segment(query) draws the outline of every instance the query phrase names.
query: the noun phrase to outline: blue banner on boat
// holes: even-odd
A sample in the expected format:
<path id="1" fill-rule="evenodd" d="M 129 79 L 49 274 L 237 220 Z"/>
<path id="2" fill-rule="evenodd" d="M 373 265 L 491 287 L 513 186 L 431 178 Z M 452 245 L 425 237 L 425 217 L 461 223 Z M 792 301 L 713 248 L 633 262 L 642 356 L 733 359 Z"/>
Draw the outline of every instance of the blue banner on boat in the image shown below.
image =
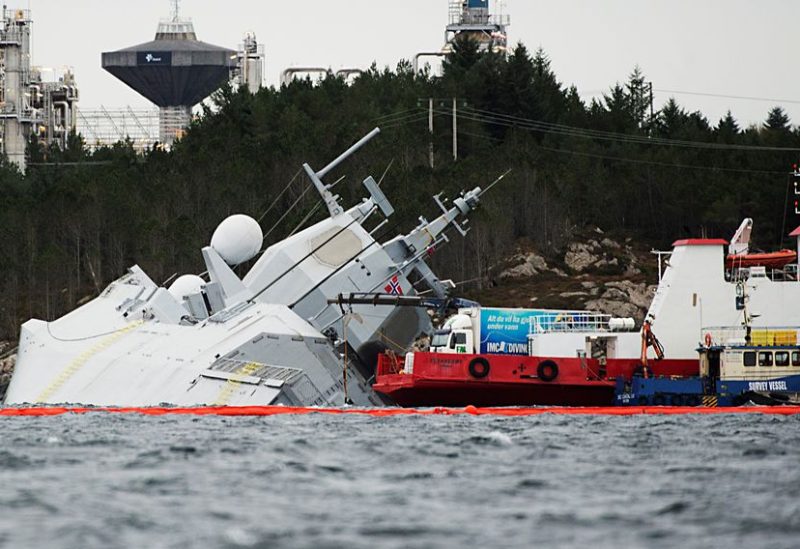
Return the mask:
<path id="1" fill-rule="evenodd" d="M 548 310 L 482 308 L 481 313 L 480 340 L 480 354 L 487 354 L 528 355 L 528 334 L 555 330 L 561 327 L 567 328 L 582 321 L 575 316 L 582 313 L 565 312 Z"/>

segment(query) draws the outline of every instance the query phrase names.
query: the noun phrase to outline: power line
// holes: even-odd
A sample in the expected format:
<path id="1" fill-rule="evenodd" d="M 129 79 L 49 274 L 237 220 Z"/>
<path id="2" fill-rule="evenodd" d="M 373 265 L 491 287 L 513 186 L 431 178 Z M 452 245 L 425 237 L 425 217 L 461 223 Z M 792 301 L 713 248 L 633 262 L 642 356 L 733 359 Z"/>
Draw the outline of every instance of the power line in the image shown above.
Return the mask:
<path id="1" fill-rule="evenodd" d="M 687 95 L 708 97 L 715 98 L 733 99 L 742 100 L 766 102 L 781 103 L 800 104 L 800 100 L 782 99 L 748 96 L 731 95 L 715 93 L 701 92 L 685 91 L 661 89 L 654 89 L 655 92 L 663 93 L 667 93 L 679 95 Z"/>
<path id="2" fill-rule="evenodd" d="M 759 152 L 800 152 L 799 148 L 756 146 L 714 143 L 642 136 L 582 128 L 551 123 L 474 108 L 465 108 L 469 113 L 458 115 L 471 120 L 506 127 L 518 127 L 536 132 L 563 135 L 573 137 L 630 143 L 688 148 L 719 150 L 733 150 Z M 448 114 L 443 111 L 439 111 L 440 114 Z"/>
<path id="3" fill-rule="evenodd" d="M 729 144 L 674 139 L 596 130 L 558 124 L 469 107 L 462 107 L 462 111 L 457 116 L 464 119 L 494 125 L 508 127 L 517 127 L 535 132 L 561 135 L 586 139 L 593 139 L 656 146 L 664 146 L 712 150 L 732 150 L 756 152 L 800 152 L 800 148 L 777 147 Z M 391 128 L 408 123 L 415 123 L 423 119 L 423 114 L 404 114 L 409 111 L 402 111 L 400 117 L 389 122 L 386 128 Z M 436 108 L 433 113 L 448 116 L 452 113 Z"/>
<path id="4" fill-rule="evenodd" d="M 787 172 L 783 171 L 754 170 L 708 166 L 680 164 L 654 161 L 624 157 L 613 156 L 566 149 L 560 149 L 538 145 L 533 145 L 534 148 L 554 153 L 565 154 L 626 163 L 683 169 L 707 171 L 716 171 L 763 175 L 786 175 Z M 498 138 L 459 130 L 460 134 L 501 143 L 504 141 Z"/>
<path id="5" fill-rule="evenodd" d="M 423 113 L 421 114 L 417 114 L 407 119 L 392 123 L 381 125 L 381 128 L 385 130 L 392 129 L 398 127 L 416 123 L 428 119 L 428 113 Z"/>
<path id="6" fill-rule="evenodd" d="M 420 111 L 422 107 L 416 106 L 415 107 L 401 111 L 396 112 L 381 116 L 374 119 L 377 122 L 386 122 L 390 119 L 397 117 L 401 117 L 409 113 L 416 113 Z"/>
<path id="7" fill-rule="evenodd" d="M 597 139 L 649 145 L 674 146 L 704 149 L 726 150 L 798 152 L 800 149 L 788 148 L 744 146 L 664 139 L 578 128 L 543 122 L 471 108 L 465 108 L 471 112 L 457 116 L 469 120 L 530 131 L 535 131 L 591 139 Z M 619 162 L 681 169 L 765 175 L 786 175 L 784 171 L 757 170 L 671 163 L 615 156 L 534 145 L 535 147 L 549 152 L 574 155 Z M 459 134 L 502 143 L 501 139 L 458 129 Z M 416 117 L 390 125 L 386 129 L 415 123 L 423 120 L 428 116 L 421 114 Z M 434 114 L 449 115 L 452 113 L 436 109 Z M 491 117 L 481 113 L 492 113 Z"/>

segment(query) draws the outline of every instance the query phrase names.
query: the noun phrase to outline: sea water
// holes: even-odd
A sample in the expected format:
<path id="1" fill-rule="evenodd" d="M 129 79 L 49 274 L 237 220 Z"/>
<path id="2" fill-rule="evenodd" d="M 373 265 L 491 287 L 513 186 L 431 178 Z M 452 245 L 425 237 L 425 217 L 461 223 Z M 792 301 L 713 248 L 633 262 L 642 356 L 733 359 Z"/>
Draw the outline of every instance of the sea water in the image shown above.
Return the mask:
<path id="1" fill-rule="evenodd" d="M 752 415 L 603 417 L 550 415 L 514 418 L 452 416 L 375 418 L 355 416 L 283 416 L 256 418 L 188 417 L 150 417 L 94 414 L 0 419 L 0 547 L 92 548 L 137 547 L 145 548 L 406 547 L 800 547 L 800 418 Z"/>

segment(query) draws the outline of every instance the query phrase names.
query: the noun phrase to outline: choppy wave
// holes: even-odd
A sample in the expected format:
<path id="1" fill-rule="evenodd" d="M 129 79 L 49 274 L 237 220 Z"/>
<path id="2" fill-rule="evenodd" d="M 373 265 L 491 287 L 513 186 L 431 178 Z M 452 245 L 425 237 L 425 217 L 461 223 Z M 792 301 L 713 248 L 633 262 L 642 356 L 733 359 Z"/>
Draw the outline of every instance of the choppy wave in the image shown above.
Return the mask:
<path id="1" fill-rule="evenodd" d="M 755 416 L 605 417 L 540 416 L 525 418 L 471 417 L 396 417 L 281 416 L 264 418 L 87 416 L 70 415 L 50 418 L 7 418 L 0 421 L 0 547 L 210 547 L 233 548 L 280 547 L 530 547 L 534 546 L 653 547 L 797 546 L 800 526 L 800 418 Z"/>

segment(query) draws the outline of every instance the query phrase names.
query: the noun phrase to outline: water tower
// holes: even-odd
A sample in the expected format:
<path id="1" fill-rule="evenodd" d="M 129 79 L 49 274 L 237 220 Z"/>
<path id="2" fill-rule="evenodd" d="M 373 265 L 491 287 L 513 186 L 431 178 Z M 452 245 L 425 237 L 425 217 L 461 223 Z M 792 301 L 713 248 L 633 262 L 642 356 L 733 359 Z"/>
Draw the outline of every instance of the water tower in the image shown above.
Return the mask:
<path id="1" fill-rule="evenodd" d="M 102 67 L 160 108 L 160 141 L 166 145 L 170 145 L 181 136 L 191 120 L 191 108 L 207 97 L 229 79 L 231 71 L 237 64 L 237 52 L 203 42 L 198 40 L 191 20 L 181 18 L 179 12 L 179 0 L 172 0 L 172 13 L 170 19 L 159 22 L 155 40 L 113 52 L 102 53 Z"/>

